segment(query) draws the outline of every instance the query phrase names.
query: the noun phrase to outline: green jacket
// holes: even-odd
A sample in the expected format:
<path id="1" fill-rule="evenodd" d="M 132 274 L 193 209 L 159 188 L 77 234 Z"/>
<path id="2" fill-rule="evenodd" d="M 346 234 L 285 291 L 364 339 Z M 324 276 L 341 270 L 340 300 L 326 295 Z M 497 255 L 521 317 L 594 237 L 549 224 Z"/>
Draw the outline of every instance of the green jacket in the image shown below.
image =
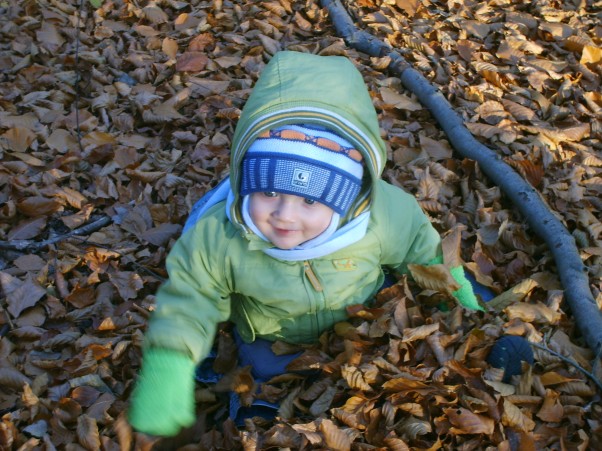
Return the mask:
<path id="1" fill-rule="evenodd" d="M 249 343 L 257 337 L 294 343 L 314 343 L 322 333 L 346 317 L 346 307 L 371 300 L 384 281 L 382 265 L 403 273 L 408 263 L 426 264 L 440 255 L 440 238 L 412 196 L 379 179 L 386 160 L 385 146 L 381 138 L 376 114 L 362 77 L 349 60 L 343 57 L 324 57 L 294 52 L 279 52 L 264 69 L 243 111 L 233 138 L 230 179 L 235 194 L 240 182 L 239 169 L 245 152 L 256 136 L 265 130 L 286 124 L 304 123 L 326 126 L 354 144 L 364 157 L 368 174 L 361 193 L 344 222 L 369 209 L 370 221 L 365 236 L 358 242 L 326 256 L 305 261 L 283 261 L 267 255 L 261 250 L 271 245 L 253 234 L 242 222 L 237 196 L 226 213 L 226 201 L 215 205 L 189 230 L 178 239 L 167 259 L 168 281 L 158 290 L 156 311 L 152 315 L 144 346 L 180 351 L 199 361 L 207 355 L 212 345 L 218 323 L 230 319 L 235 323 L 243 339 Z M 299 73 L 298 67 L 308 68 Z"/>

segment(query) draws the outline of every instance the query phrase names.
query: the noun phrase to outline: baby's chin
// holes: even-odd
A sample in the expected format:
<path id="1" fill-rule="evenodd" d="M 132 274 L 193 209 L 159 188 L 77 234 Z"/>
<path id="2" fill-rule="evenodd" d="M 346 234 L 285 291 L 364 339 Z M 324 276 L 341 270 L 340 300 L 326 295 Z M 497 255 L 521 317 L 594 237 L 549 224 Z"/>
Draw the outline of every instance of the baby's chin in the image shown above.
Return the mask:
<path id="1" fill-rule="evenodd" d="M 276 248 L 283 250 L 290 250 L 296 248 L 304 243 L 308 241 L 309 240 L 289 239 L 272 239 L 271 242 Z"/>
<path id="2" fill-rule="evenodd" d="M 277 243 L 272 242 L 273 245 L 277 248 L 281 250 L 290 250 L 295 248 L 301 244 L 303 243 L 295 243 L 291 244 Z"/>

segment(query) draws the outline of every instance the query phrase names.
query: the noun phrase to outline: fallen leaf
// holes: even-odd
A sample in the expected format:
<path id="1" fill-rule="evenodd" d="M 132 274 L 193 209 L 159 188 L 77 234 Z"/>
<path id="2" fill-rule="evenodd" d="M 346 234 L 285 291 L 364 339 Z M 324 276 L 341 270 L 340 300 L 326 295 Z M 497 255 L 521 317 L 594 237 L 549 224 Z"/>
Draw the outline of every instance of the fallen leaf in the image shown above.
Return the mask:
<path id="1" fill-rule="evenodd" d="M 29 272 L 23 281 L 5 272 L 0 271 L 0 284 L 6 297 L 7 309 L 15 319 L 26 309 L 35 305 L 40 299 L 46 295 L 46 291 L 42 287 L 37 284 Z"/>
<path id="2" fill-rule="evenodd" d="M 426 266 L 411 264 L 407 266 L 414 278 L 422 287 L 445 293 L 451 296 L 453 292 L 457 291 L 460 287 L 453 277 L 451 275 L 448 268 L 441 264 L 438 264 Z"/>
<path id="3" fill-rule="evenodd" d="M 176 65 L 176 70 L 183 72 L 199 72 L 203 70 L 206 66 L 209 60 L 205 53 L 197 51 L 186 51 L 181 55 L 177 58 Z"/>
<path id="4" fill-rule="evenodd" d="M 111 282 L 117 289 L 121 297 L 125 300 L 131 299 L 136 297 L 137 293 L 143 286 L 143 282 L 140 276 L 136 272 L 120 271 L 113 274 L 109 274 L 109 279 Z"/>

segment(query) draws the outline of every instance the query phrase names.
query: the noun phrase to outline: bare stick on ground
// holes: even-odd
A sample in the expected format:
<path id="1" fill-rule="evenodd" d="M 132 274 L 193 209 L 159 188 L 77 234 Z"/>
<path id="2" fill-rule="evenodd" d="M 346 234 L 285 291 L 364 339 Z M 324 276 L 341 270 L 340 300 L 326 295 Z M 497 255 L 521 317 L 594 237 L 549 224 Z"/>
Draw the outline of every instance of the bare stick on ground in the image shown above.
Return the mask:
<path id="1" fill-rule="evenodd" d="M 391 73 L 399 77 L 403 86 L 416 95 L 419 101 L 429 109 L 459 155 L 475 160 L 486 175 L 500 188 L 522 214 L 534 232 L 546 242 L 554 258 L 567 301 L 578 328 L 587 344 L 599 359 L 602 352 L 602 315 L 592 294 L 586 268 L 581 259 L 573 237 L 546 205 L 539 193 L 493 151 L 476 140 L 464 125 L 463 121 L 443 96 L 421 73 L 416 70 L 397 52 L 378 39 L 366 32 L 359 30 L 339 0 L 322 0 L 321 4 L 327 8 L 338 35 L 343 38 L 350 47 L 374 57 L 388 56 L 391 60 L 388 69 Z"/>

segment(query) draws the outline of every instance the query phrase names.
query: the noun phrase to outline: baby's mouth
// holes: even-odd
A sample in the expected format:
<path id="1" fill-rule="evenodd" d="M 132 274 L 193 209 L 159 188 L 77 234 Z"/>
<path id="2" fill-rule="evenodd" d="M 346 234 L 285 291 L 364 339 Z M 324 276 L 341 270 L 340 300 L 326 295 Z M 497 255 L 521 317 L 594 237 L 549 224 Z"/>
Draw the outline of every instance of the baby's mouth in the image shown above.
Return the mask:
<path id="1" fill-rule="evenodd" d="M 291 234 L 295 232 L 297 232 L 297 230 L 293 229 L 286 229 L 275 227 L 274 226 L 274 230 L 279 234 Z"/>

